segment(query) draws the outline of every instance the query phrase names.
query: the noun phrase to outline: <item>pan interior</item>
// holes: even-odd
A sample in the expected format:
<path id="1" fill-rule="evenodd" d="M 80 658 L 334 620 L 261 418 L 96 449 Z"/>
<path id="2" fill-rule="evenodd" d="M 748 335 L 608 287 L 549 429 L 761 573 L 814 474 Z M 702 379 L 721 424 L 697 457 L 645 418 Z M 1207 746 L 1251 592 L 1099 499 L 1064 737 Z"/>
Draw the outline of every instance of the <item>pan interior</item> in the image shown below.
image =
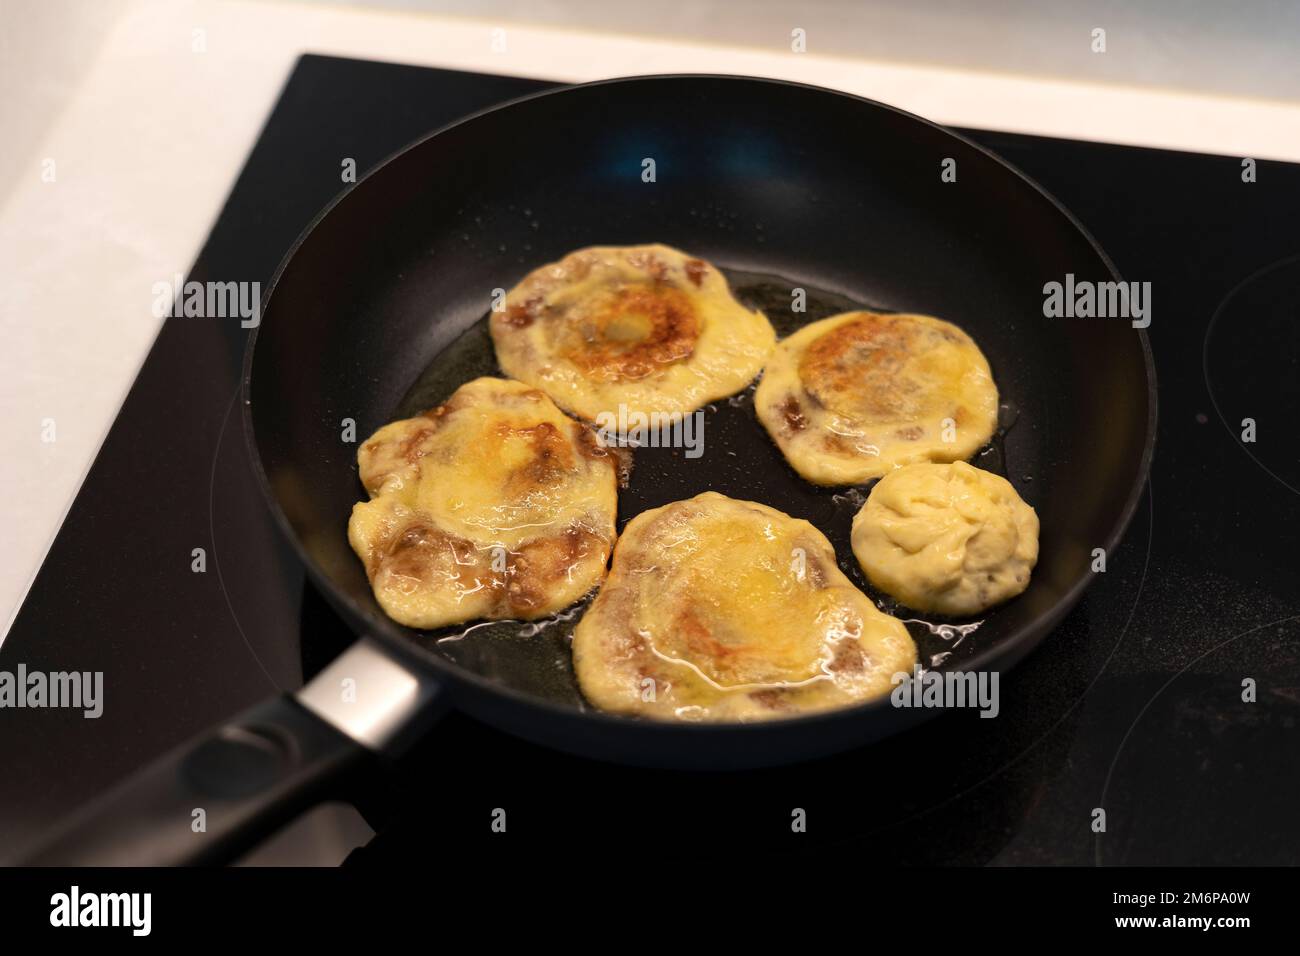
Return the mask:
<path id="1" fill-rule="evenodd" d="M 1055 204 L 999 161 L 937 127 L 881 106 L 811 88 L 741 79 L 686 77 L 619 82 L 530 99 L 457 125 L 401 154 L 359 184 L 319 222 L 284 268 L 263 318 L 250 368 L 252 434 L 273 495 L 331 599 L 359 628 L 527 699 L 583 710 L 572 672 L 567 641 L 583 605 L 540 625 L 503 622 L 427 633 L 401 628 L 382 614 L 345 536 L 351 505 L 363 497 L 347 423 L 361 442 L 381 424 L 436 404 L 476 374 L 499 374 L 483 317 L 496 289 L 507 289 L 529 270 L 584 245 L 666 242 L 723 267 L 742 302 L 765 310 L 781 335 L 834 312 L 863 307 L 934 314 L 963 326 L 990 359 L 1004 408 L 1003 429 L 973 463 L 1008 477 L 1042 519 L 1040 561 L 1029 589 L 969 632 L 915 620 L 909 625 L 927 663 L 948 669 L 1026 638 L 1090 572 L 1092 553 L 1116 535 L 1141 475 L 1150 408 L 1143 342 L 1126 320 L 1045 318 L 1043 287 L 1049 281 L 1113 279 L 1108 266 L 1085 236 Z M 848 546 L 849 525 L 868 488 L 816 489 L 791 471 L 753 415 L 752 389 L 706 410 L 702 458 L 688 460 L 679 449 L 637 448 L 629 486 L 619 494 L 619 527 L 640 511 L 710 490 L 767 504 L 814 523 L 834 543 L 842 570 L 893 614 L 915 619 L 866 585 Z M 807 312 L 790 311 L 795 288 L 806 293 Z M 955 161 L 956 183 L 941 176 L 947 160 Z"/>
<path id="2" fill-rule="evenodd" d="M 939 669 L 958 667 L 980 646 L 979 631 L 998 617 L 999 608 L 971 621 L 924 620 L 869 584 L 852 555 L 849 534 L 851 523 L 874 482 L 842 488 L 821 488 L 802 479 L 789 467 L 755 416 L 753 383 L 741 393 L 705 407 L 697 457 L 688 457 L 682 448 L 650 446 L 633 449 L 633 466 L 619 497 L 618 532 L 640 512 L 711 490 L 736 498 L 760 501 L 812 522 L 834 544 L 840 568 L 884 610 L 905 620 L 925 665 Z M 482 622 L 430 631 L 410 631 L 411 640 L 461 666 L 524 690 L 582 708 L 587 706 L 577 688 L 570 653 L 572 634 L 592 596 L 567 611 L 536 622 L 506 621 Z M 782 338 L 804 325 L 841 312 L 881 307 L 780 276 L 722 268 L 735 295 L 747 308 L 764 310 Z M 442 402 L 461 384 L 481 375 L 501 375 L 494 356 L 486 314 L 437 355 L 400 402 L 394 417 L 412 417 Z M 1007 444 L 1012 444 L 1011 463 L 1023 458 L 1026 473 L 1035 450 L 1032 441 L 1012 441 L 1011 434 L 1019 420 L 1018 402 L 1002 396 L 1002 428 L 972 461 L 1013 481 L 1025 497 L 1033 487 L 1007 470 Z M 802 312 L 793 311 L 791 289 L 803 288 Z"/>

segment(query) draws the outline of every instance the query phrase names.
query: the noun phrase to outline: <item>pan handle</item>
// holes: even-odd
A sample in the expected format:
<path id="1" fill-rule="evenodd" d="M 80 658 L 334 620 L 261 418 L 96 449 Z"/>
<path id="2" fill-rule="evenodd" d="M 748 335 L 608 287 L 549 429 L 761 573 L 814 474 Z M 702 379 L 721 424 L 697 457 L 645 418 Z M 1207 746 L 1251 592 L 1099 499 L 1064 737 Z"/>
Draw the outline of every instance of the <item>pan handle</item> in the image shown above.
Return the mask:
<path id="1" fill-rule="evenodd" d="M 339 782 L 378 754 L 395 756 L 407 747 L 442 713 L 445 696 L 437 683 L 408 669 L 371 642 L 361 639 L 294 696 L 281 694 L 178 747 L 77 813 L 65 828 L 19 863 L 31 865 L 118 866 L 204 865 L 230 862 L 312 806 L 331 795 Z"/>

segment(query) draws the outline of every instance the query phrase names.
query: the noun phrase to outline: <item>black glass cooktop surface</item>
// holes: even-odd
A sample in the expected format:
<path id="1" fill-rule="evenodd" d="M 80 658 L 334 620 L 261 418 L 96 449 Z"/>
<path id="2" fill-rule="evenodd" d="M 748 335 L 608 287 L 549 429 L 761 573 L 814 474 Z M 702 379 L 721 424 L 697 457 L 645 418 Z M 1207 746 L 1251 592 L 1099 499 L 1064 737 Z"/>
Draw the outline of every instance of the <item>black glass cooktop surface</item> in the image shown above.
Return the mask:
<path id="1" fill-rule="evenodd" d="M 950 713 L 888 742 L 815 763 L 752 773 L 667 773 L 594 763 L 523 743 L 454 712 L 357 799 L 378 835 L 347 861 L 356 866 L 491 849 L 490 813 L 505 808 L 511 833 L 530 846 L 656 854 L 674 847 L 851 853 L 877 862 L 1031 864 L 1296 863 L 1300 824 L 1292 811 L 1300 786 L 1300 601 L 1295 554 L 1300 528 L 1295 423 L 1299 420 L 1300 166 L 1260 162 L 1255 183 L 1242 182 L 1242 160 L 966 130 L 1041 183 L 1081 219 L 1129 280 L 1152 282 L 1152 342 L 1159 381 L 1160 426 L 1152 478 L 1121 547 L 1066 621 L 1001 683 L 1001 713 L 989 721 L 970 711 Z M 237 413 L 237 384 L 246 331 L 229 320 L 168 319 L 2 647 L 0 669 L 103 671 L 106 706 L 97 721 L 70 710 L 9 710 L 0 723 L 0 848 L 27 844 L 77 805 L 171 746 L 277 690 L 295 688 L 351 639 L 279 538 L 254 483 Z M 536 81 L 310 56 L 300 60 L 188 278 L 266 282 L 302 227 L 341 189 L 340 168 L 349 157 L 361 172 L 418 136 L 467 113 L 546 86 Z M 791 832 L 795 809 L 806 813 L 806 833 Z M 1097 808 L 1106 810 L 1106 832 L 1094 832 Z M 1245 418 L 1254 422 L 1254 442 L 1242 441 Z M 194 571 L 194 549 L 204 549 L 205 570 Z"/>

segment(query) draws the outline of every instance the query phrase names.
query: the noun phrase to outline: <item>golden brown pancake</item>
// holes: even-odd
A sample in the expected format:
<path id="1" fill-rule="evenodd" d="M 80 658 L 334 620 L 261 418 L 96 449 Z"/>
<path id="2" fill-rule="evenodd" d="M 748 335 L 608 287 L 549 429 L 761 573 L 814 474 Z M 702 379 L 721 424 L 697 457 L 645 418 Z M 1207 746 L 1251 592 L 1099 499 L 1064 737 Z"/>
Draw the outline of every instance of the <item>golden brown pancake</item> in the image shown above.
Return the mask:
<path id="1" fill-rule="evenodd" d="M 667 720 L 744 721 L 782 717 L 846 706 L 889 693 L 895 673 L 911 673 L 916 661 L 916 647 L 903 624 L 880 610 L 839 571 L 831 544 L 812 525 L 763 505 L 709 492 L 638 515 L 627 524 L 616 549 L 611 573 L 573 634 L 575 670 L 584 696 L 600 709 Z"/>
<path id="2" fill-rule="evenodd" d="M 569 606 L 601 582 L 615 537 L 618 464 L 590 427 L 565 416 L 544 393 L 517 382 L 484 377 L 463 385 L 443 404 L 417 417 L 394 422 L 378 430 L 358 451 L 360 477 L 372 500 L 355 504 L 348 529 L 350 544 L 365 564 L 377 601 L 391 618 L 410 627 L 431 628 L 478 619 L 536 619 Z"/>
<path id="3" fill-rule="evenodd" d="M 853 521 L 852 549 L 870 582 L 917 611 L 968 617 L 1022 593 L 1028 585 L 1038 554 L 1039 521 L 1034 511 L 1005 479 L 962 462 L 947 464 L 913 464 L 892 472 L 874 486 L 867 501 Z"/>
<path id="4" fill-rule="evenodd" d="M 959 327 L 933 317 L 908 314 L 880 314 L 862 311 L 841 314 L 810 324 L 779 343 L 754 396 L 758 417 L 792 466 L 806 479 L 821 485 L 855 484 L 879 477 L 900 466 L 921 461 L 947 462 L 968 458 L 989 441 L 997 425 L 998 395 L 987 361 L 974 342 Z"/>
<path id="5" fill-rule="evenodd" d="M 746 310 L 732 296 L 725 278 L 711 264 L 666 246 L 659 244 L 623 247 L 591 247 L 574 252 L 527 275 L 505 298 L 504 309 L 491 315 L 490 328 L 499 364 L 506 374 L 543 390 L 561 407 L 591 422 L 603 413 L 617 416 L 620 406 L 638 414 L 685 414 L 743 389 L 757 375 L 774 346 L 775 334 L 763 313 Z"/>

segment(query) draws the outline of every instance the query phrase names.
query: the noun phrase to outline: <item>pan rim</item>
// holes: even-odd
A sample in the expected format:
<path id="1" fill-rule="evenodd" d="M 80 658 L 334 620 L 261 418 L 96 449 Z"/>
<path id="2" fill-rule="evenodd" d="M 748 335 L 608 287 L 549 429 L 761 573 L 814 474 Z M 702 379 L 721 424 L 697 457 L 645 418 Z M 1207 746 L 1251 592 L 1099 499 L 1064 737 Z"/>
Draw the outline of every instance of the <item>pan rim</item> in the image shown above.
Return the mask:
<path id="1" fill-rule="evenodd" d="M 244 439 L 260 491 L 279 529 L 303 565 L 308 579 L 344 618 L 357 638 L 374 640 L 400 660 L 424 672 L 432 671 L 453 686 L 465 683 L 481 693 L 508 699 L 511 704 L 555 719 L 596 723 L 631 734 L 687 734 L 699 737 L 785 731 L 870 719 L 870 715 L 891 710 L 888 695 L 850 706 L 814 713 L 750 722 L 675 722 L 650 720 L 592 709 L 580 710 L 520 691 L 460 666 L 409 639 L 390 634 L 371 623 L 373 615 L 339 590 L 306 550 L 273 491 L 257 445 L 252 406 L 251 379 L 256 345 L 263 326 L 259 321 L 246 342 L 242 363 L 240 391 Z M 260 315 L 264 318 L 285 271 L 320 223 L 361 185 L 412 150 L 445 133 L 486 116 L 535 100 L 578 90 L 608 86 L 703 80 L 791 88 L 843 98 L 891 113 L 952 138 L 1000 166 L 1048 202 L 1082 237 L 1115 281 L 1124 281 L 1110 257 L 1077 217 L 1041 185 L 1000 155 L 950 128 L 894 106 L 854 94 L 802 82 L 737 74 L 680 73 L 637 75 L 549 87 L 478 110 L 435 129 L 386 156 L 347 189 L 337 194 L 317 213 L 287 249 L 263 294 Z M 1045 613 L 999 644 L 984 649 L 963 664 L 966 671 L 982 671 L 999 662 L 1008 670 L 1030 653 L 1076 605 L 1095 575 L 1083 574 Z M 1102 546 L 1111 554 L 1127 530 L 1149 481 L 1157 434 L 1158 400 L 1155 363 L 1146 329 L 1136 329 L 1146 378 L 1147 419 L 1143 447 L 1136 474 L 1123 505 Z M 941 711 L 929 707 L 918 712 L 923 720 Z"/>

